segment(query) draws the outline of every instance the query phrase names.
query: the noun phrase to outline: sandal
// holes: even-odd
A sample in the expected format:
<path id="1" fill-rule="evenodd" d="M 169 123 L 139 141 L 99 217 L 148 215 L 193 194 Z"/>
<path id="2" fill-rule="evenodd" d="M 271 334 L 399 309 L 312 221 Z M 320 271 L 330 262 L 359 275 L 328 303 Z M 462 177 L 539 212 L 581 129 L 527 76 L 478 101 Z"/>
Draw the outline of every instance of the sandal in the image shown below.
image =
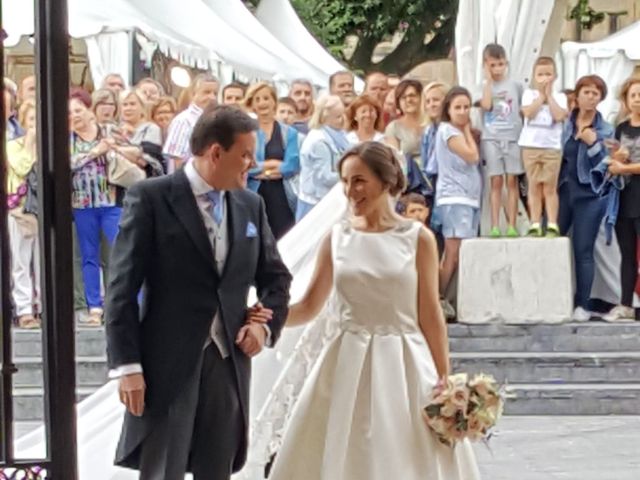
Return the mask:
<path id="1" fill-rule="evenodd" d="M 558 226 L 554 224 L 550 224 L 547 226 L 546 237 L 547 238 L 557 238 L 561 236 L 561 234 Z"/>
<path id="2" fill-rule="evenodd" d="M 19 328 L 28 329 L 36 329 L 41 327 L 39 320 L 35 318 L 32 314 L 25 314 L 27 315 L 22 315 L 18 317 L 18 324 Z"/>

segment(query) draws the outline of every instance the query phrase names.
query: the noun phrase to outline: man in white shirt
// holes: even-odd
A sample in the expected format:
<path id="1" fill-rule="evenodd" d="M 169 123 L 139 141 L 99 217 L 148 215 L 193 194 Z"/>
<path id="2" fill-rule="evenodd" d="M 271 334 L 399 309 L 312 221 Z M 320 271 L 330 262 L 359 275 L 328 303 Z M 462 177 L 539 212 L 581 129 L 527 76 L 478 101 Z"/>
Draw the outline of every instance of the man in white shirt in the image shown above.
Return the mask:
<path id="1" fill-rule="evenodd" d="M 215 76 L 208 74 L 201 74 L 195 77 L 190 87 L 191 91 L 191 102 L 187 109 L 178 114 L 172 121 L 168 128 L 167 137 L 164 145 L 163 152 L 169 157 L 168 168 L 168 172 L 171 173 L 180 168 L 191 156 L 190 144 L 189 144 L 192 132 L 195 125 L 204 110 L 210 105 L 216 103 L 219 89 L 219 81 Z"/>

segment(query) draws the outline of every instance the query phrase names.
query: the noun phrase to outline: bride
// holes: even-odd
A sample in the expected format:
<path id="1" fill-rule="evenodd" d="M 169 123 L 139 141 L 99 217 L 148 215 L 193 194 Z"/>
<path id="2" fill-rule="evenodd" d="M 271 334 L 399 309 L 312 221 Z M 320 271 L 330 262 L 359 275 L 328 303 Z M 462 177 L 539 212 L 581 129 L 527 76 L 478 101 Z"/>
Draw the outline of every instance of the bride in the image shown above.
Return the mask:
<path id="1" fill-rule="evenodd" d="M 471 480 L 480 478 L 471 446 L 465 441 L 453 449 L 439 443 L 423 422 L 421 411 L 437 381 L 449 374 L 449 357 L 446 325 L 439 306 L 437 249 L 433 235 L 420 225 L 403 219 L 393 212 L 393 197 L 403 190 L 404 180 L 402 169 L 391 149 L 377 142 L 365 142 L 348 151 L 337 165 L 352 214 L 352 219 L 336 225 L 320 245 L 315 272 L 301 301 L 292 306 L 287 322 L 289 326 L 301 325 L 317 316 L 335 287 L 339 315 L 339 334 L 327 344 L 304 386 L 293 411 L 269 478 L 275 480 L 387 480 L 391 478 L 406 480 Z"/>

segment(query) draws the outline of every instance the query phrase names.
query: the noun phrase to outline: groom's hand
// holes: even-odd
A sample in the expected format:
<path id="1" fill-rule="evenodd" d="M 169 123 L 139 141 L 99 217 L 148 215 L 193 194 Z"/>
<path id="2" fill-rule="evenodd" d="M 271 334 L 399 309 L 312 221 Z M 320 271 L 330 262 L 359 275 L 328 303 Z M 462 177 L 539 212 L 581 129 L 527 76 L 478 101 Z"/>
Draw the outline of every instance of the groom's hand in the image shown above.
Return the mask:
<path id="1" fill-rule="evenodd" d="M 135 416 L 142 416 L 144 409 L 144 401 L 146 386 L 144 380 L 143 374 L 139 373 L 134 373 L 136 374 L 125 375 L 120 378 L 119 385 L 119 393 L 120 399 L 130 413 Z"/>
<path id="2" fill-rule="evenodd" d="M 266 338 L 266 331 L 261 323 L 248 323 L 241 328 L 236 338 L 236 343 L 241 350 L 249 357 L 252 357 L 261 352 L 264 346 Z"/>

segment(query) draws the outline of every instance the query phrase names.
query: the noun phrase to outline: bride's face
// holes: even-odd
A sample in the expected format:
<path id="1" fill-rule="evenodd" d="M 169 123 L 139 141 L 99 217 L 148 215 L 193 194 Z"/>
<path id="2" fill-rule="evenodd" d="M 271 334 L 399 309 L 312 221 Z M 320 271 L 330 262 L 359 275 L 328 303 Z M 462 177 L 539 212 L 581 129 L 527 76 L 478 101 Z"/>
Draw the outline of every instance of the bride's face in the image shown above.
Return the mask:
<path id="1" fill-rule="evenodd" d="M 341 175 L 341 179 L 346 197 L 348 198 L 350 209 L 355 216 L 365 216 L 383 207 L 384 201 L 388 195 L 381 180 L 374 174 L 360 157 L 354 155 L 349 157 L 342 162 Z"/>

